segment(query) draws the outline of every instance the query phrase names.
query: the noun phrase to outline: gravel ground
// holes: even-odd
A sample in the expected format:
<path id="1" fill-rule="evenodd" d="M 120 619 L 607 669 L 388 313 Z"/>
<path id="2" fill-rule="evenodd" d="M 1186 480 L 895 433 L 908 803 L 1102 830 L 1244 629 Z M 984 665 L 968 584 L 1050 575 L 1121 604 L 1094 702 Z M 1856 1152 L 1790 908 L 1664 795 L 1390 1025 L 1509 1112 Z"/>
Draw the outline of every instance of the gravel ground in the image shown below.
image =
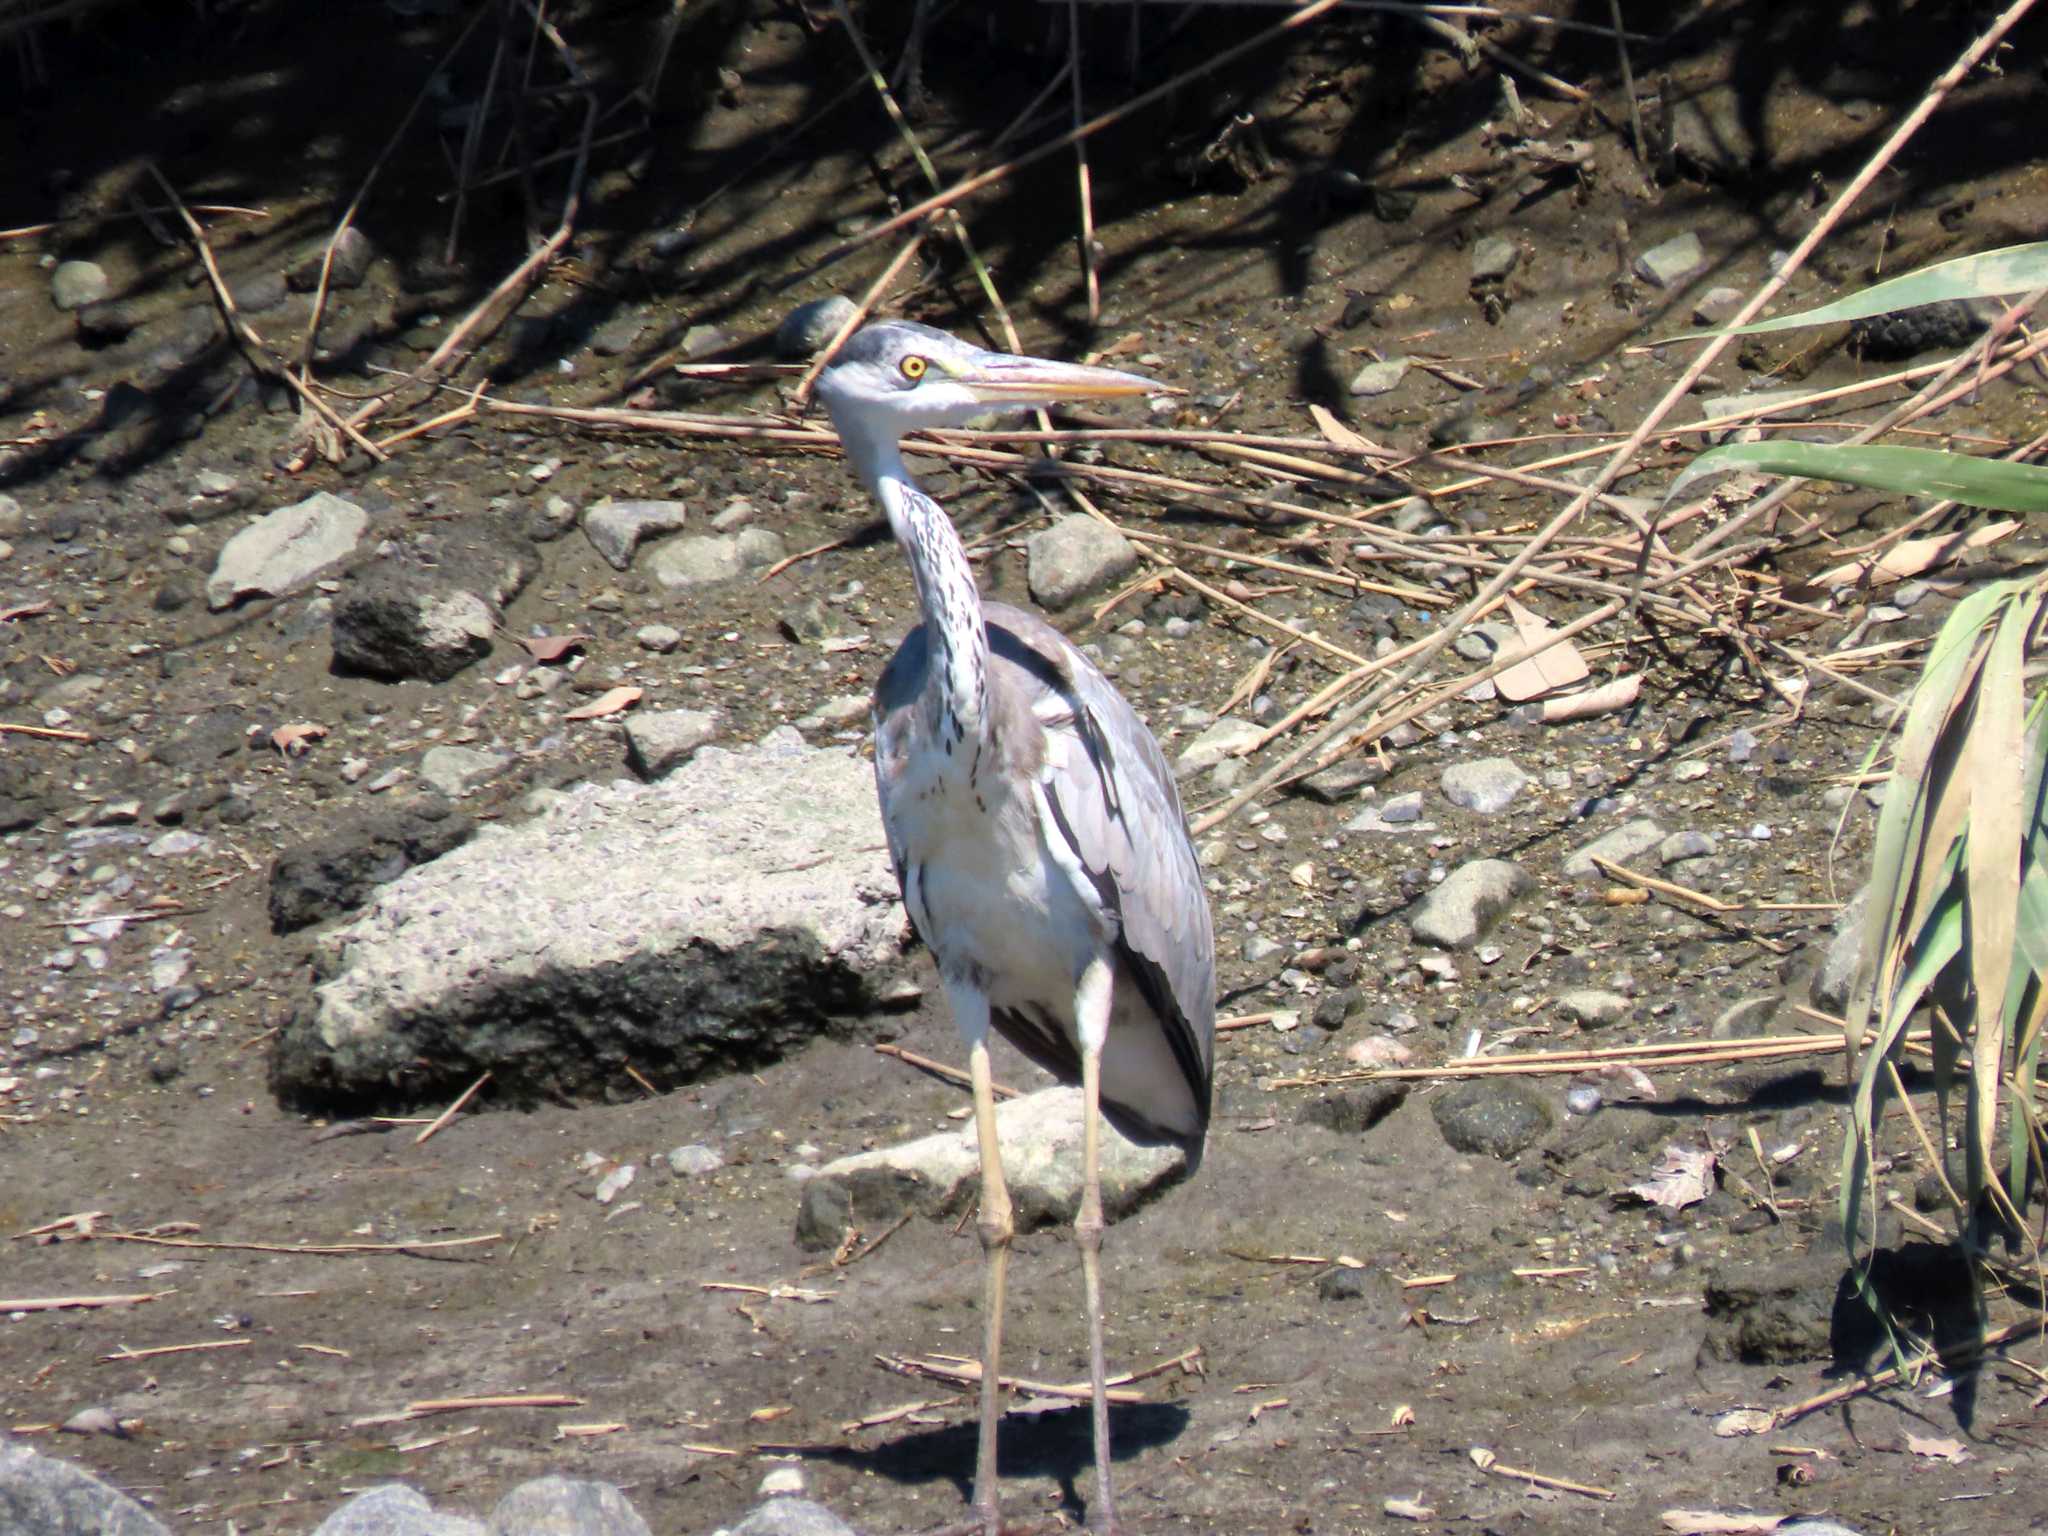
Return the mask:
<path id="1" fill-rule="evenodd" d="M 793 723 L 814 746 L 860 749 L 867 691 L 915 610 L 903 564 L 835 456 L 769 441 L 614 430 L 487 412 L 368 456 L 319 453 L 284 386 L 249 374 L 178 231 L 127 218 L 148 150 L 193 203 L 263 206 L 267 219 L 213 218 L 213 245 L 250 324 L 294 358 L 312 310 L 308 267 L 442 42 L 424 20 L 334 41 L 334 80 L 306 73 L 303 22 L 261 3 L 238 14 L 231 64 L 192 21 L 105 13 L 43 61 L 55 81 L 2 184 L 22 217 L 70 221 L 0 245 L 0 722 L 0 830 L 0 1299 L 150 1294 L 137 1305 L 4 1313 L 0 1381 L 14 1441 L 92 1468 L 179 1531 L 309 1532 L 353 1491 L 396 1478 L 470 1513 L 551 1472 L 617 1484 L 657 1532 L 711 1531 L 792 1481 L 866 1531 L 916 1529 L 958 1514 L 973 1461 L 972 1402 L 875 1362 L 976 1349 L 980 1254 L 971 1224 L 913 1218 L 843 1263 L 797 1241 L 802 1173 L 958 1123 L 964 1096 L 872 1047 L 960 1055 L 922 954 L 874 984 L 882 1002 L 788 1053 L 479 1099 L 431 1141 L 361 1111 L 436 1115 L 471 1075 L 432 1058 L 374 1103 L 324 1103 L 271 1054 L 305 1013 L 327 936 L 380 887 L 578 786 L 647 776 Z M 1614 622 L 1581 639 L 1595 681 L 1641 674 L 1632 706 L 1553 725 L 1481 688 L 1204 835 L 1223 992 L 1215 1125 L 1202 1169 L 1114 1226 L 1105 1253 L 1117 1367 L 1183 1360 L 1112 1417 L 1133 1529 L 1344 1531 L 1432 1524 L 1529 1531 L 1648 1531 L 1671 1509 L 1830 1514 L 1859 1532 L 2043 1523 L 2034 1379 L 2006 1367 L 1736 1435 L 1732 1410 L 1786 1410 L 1884 1354 L 1838 1295 L 1842 1064 L 1833 1056 L 1509 1079 L 1357 1081 L 1360 1069 L 1496 1052 L 1785 1035 L 1841 1000 L 1823 959 L 1867 855 L 1875 798 L 1852 784 L 1892 695 L 1959 595 L 2043 556 L 2031 528 L 1882 593 L 1750 605 L 1751 634 L 1817 654 L 1904 642 L 1788 697 L 1710 634 Z M 1741 4 L 1635 68 L 1671 106 L 1650 168 L 1633 160 L 1610 42 L 1516 30 L 1512 49 L 1595 91 L 1581 108 L 1523 79 L 1519 128 L 1480 70 L 1393 22 L 1347 19 L 1101 139 L 1095 165 L 1104 314 L 1091 338 L 1074 262 L 1071 166 L 1017 177 L 968 221 L 1033 351 L 1104 351 L 1183 389 L 1144 425 L 1313 436 L 1309 404 L 1404 454 L 1481 438 L 1626 430 L 1685 366 L 1674 335 L 1725 285 L 1749 292 L 1911 102 L 1893 67 L 1910 42 L 1914 78 L 1969 40 L 1948 7 L 1847 7 L 1828 31 Z M 795 13 L 759 3 L 696 24 L 671 60 L 687 110 L 593 163 L 586 225 L 466 374 L 509 402 L 679 408 L 762 422 L 791 377 L 675 373 L 676 361 L 762 361 L 793 304 L 862 289 L 891 254 L 887 240 L 782 292 L 777 280 L 923 188 L 867 102 L 802 130 L 851 61 Z M 1384 500 L 1378 473 L 1342 485 L 1161 442 L 1091 444 L 1076 457 L 1233 488 L 1222 497 L 1098 487 L 1101 507 L 1208 587 L 1139 591 L 1098 617 L 1116 576 L 1054 613 L 1152 722 L 1201 815 L 1299 738 L 1201 765 L 1210 747 L 1287 717 L 1348 665 L 1265 620 L 1370 656 L 1432 635 L 1471 577 L 1427 556 L 1377 563 L 1242 498 L 1297 498 L 1341 514 Z M 366 205 L 313 351 L 315 375 L 347 397 L 414 371 L 521 254 L 522 206 L 479 197 L 447 266 L 447 171 L 422 139 Z M 2038 69 L 1976 79 L 1795 291 L 1817 299 L 1886 271 L 2039 229 L 2042 181 L 2010 126 L 2040 118 Z M 953 176 L 1056 67 L 1024 6 L 934 34 L 921 129 Z M 975 464 L 920 459 L 1002 600 L 1046 594 L 1033 541 L 1071 509 Z M 1085 1375 L 1076 1253 L 1052 1228 L 1019 1241 L 1007 1366 L 1039 1381 Z M 1033 1403 L 1004 1423 L 1007 1508 L 1020 1523 L 1081 1518 L 1089 1491 L 1086 1415 Z M 1895 366 L 1798 333 L 1730 354 L 1702 394 L 1845 384 Z M 1881 498 L 1802 494 L 1829 536 L 1758 556 L 1751 586 L 1789 587 L 1901 519 Z M 1553 515 L 1550 493 L 1502 485 L 1381 515 L 1512 538 Z M 1955 1301 L 1932 1248 L 1887 1218 L 1880 1235 L 1902 1304 L 1939 1321 Z M 1619 861 L 1747 909 L 1722 917 L 1631 898 L 1580 855 L 1617 836 Z M 979 293 L 951 250 L 914 269 L 904 312 L 964 330 Z M 1941 425 L 2018 441 L 2040 430 L 2038 384 L 2001 382 Z M 605 81 L 624 79 L 647 34 L 585 10 L 564 20 Z M 1258 24 L 1208 15 L 1143 54 L 1148 83 Z M 422 1398 L 559 1392 L 575 1403 L 391 1419 Z M 1631 1193 L 1706 1150 L 1719 1162 L 1679 1208 Z M 1620 491 L 1655 498 L 1695 441 L 1673 437 Z M 125 86 L 162 108 L 161 147 L 104 104 Z M 1911 1207 L 1926 1167 L 1903 1136 L 1884 1186 Z M 1588 145 L 1582 167 L 1532 173 L 1530 143 Z M 1526 601 L 1560 624 L 1596 599 L 1546 585 Z M 1936 361 L 1975 325 L 1884 342 Z M 1471 632 L 1439 667 L 1483 665 L 1504 632 Z M 448 408 L 408 393 L 377 434 Z M 979 91 L 983 58 L 1034 82 Z M 247 532 L 297 506 L 291 539 Z M 1256 559 L 1348 573 L 1321 585 Z M 1090 43 L 1122 58 L 1123 20 Z"/>

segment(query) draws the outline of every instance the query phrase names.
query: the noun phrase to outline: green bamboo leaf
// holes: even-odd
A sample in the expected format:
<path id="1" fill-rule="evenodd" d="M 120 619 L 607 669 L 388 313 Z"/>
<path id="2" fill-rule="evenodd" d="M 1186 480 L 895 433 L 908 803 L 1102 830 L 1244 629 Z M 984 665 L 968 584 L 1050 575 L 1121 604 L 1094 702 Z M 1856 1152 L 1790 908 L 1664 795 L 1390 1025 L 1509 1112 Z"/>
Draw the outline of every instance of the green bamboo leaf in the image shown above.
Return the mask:
<path id="1" fill-rule="evenodd" d="M 1966 300 L 2024 293 L 2048 285 L 2048 241 L 2009 247 L 1943 262 L 1882 282 L 1830 304 L 1721 331 L 1711 330 L 1676 336 L 1671 341 L 1690 341 L 1724 334 L 1751 335 L 1854 320 L 1949 300 Z"/>
<path id="2" fill-rule="evenodd" d="M 2048 871 L 2034 862 L 2021 877 L 2016 915 L 2015 949 L 2017 958 L 2036 975 L 2048 976 Z"/>
<path id="3" fill-rule="evenodd" d="M 1926 921 L 1914 936 L 1890 1017 L 1886 1018 L 1884 1035 L 1902 1036 L 1910 1015 L 1926 992 L 1962 950 L 1965 927 L 1966 900 L 1962 883 L 1953 878 L 1953 872 L 1960 863 L 1964 845 L 1959 844 L 1949 859 L 1950 878 L 1944 882 L 1943 894 L 1933 905 Z"/>
<path id="4" fill-rule="evenodd" d="M 2016 513 L 2048 513 L 2048 468 L 1933 449 L 1875 445 L 1820 444 L 1785 439 L 1718 446 L 1696 457 L 1674 481 L 1664 500 L 1667 507 L 1703 480 L 1740 470 L 1834 480 L 1886 491 L 1942 499 Z"/>
<path id="5" fill-rule="evenodd" d="M 2006 1056 L 2008 987 L 2013 963 L 2022 829 L 2020 796 L 2024 766 L 2022 651 L 2030 604 L 2006 603 L 1993 631 L 1976 692 L 1976 706 L 1964 727 L 1969 743 L 1967 776 L 1973 802 L 1969 815 L 1969 855 L 1964 864 L 1970 932 L 1968 963 L 1977 1004 L 1972 1034 L 1971 1166 L 1982 1168 L 1986 1183 L 1994 1180 L 1996 1110 Z"/>

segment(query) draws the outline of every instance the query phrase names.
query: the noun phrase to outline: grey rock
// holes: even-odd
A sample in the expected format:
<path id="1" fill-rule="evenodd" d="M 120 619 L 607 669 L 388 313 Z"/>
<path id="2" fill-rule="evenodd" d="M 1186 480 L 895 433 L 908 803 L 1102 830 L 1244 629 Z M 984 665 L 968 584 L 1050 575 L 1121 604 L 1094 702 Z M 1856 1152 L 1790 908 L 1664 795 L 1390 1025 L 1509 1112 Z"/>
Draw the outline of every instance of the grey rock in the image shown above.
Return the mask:
<path id="1" fill-rule="evenodd" d="M 1718 851 L 1718 841 L 1710 834 L 1691 829 L 1668 836 L 1658 844 L 1656 852 L 1659 863 L 1665 866 L 1711 855 Z"/>
<path id="2" fill-rule="evenodd" d="M 283 274 L 272 272 L 256 274 L 231 286 L 237 308 L 247 314 L 260 314 L 276 309 L 285 303 L 289 294 L 288 284 Z"/>
<path id="3" fill-rule="evenodd" d="M 244 749 L 250 740 L 251 719 L 232 707 L 223 706 L 185 719 L 178 728 L 152 747 L 150 757 L 155 762 L 177 770 L 199 771 Z"/>
<path id="4" fill-rule="evenodd" d="M 429 574 L 404 570 L 376 571 L 335 603 L 331 631 L 334 660 L 345 669 L 388 680 L 445 681 L 490 652 L 496 621 L 490 604 L 471 590 L 446 587 Z"/>
<path id="5" fill-rule="evenodd" d="M 1410 360 L 1405 357 L 1394 357 L 1370 363 L 1361 368 L 1349 384 L 1350 393 L 1357 396 L 1375 397 L 1392 392 L 1403 382 L 1410 367 Z"/>
<path id="6" fill-rule="evenodd" d="M 81 340 L 105 344 L 120 342 L 141 326 L 143 318 L 140 306 L 128 301 L 105 300 L 85 306 L 76 312 L 75 323 Z"/>
<path id="7" fill-rule="evenodd" d="M 1519 248 L 1513 240 L 1502 236 L 1490 236 L 1480 240 L 1473 246 L 1470 261 L 1470 276 L 1474 283 L 1498 282 L 1510 275 L 1519 262 Z"/>
<path id="8" fill-rule="evenodd" d="M 552 1475 L 526 1482 L 505 1495 L 492 1511 L 488 1525 L 489 1536 L 651 1536 L 650 1528 L 619 1489 L 608 1483 Z"/>
<path id="9" fill-rule="evenodd" d="M 376 255 L 373 244 L 360 228 L 352 224 L 332 241 L 334 252 L 327 280 L 330 289 L 344 290 L 360 287 Z M 308 250 L 287 274 L 286 281 L 294 292 L 313 292 L 319 283 L 329 241 L 323 240 Z"/>
<path id="10" fill-rule="evenodd" d="M 1179 753 L 1174 763 L 1175 775 L 1184 777 L 1215 765 L 1256 740 L 1263 734 L 1263 729 L 1254 723 L 1227 716 L 1216 721 L 1203 731 Z"/>
<path id="11" fill-rule="evenodd" d="M 168 1529 L 139 1503 L 87 1471 L 61 1459 L 42 1455 L 23 1446 L 0 1445 L 0 1530 L 18 1536 L 169 1536 Z"/>
<path id="12" fill-rule="evenodd" d="M 669 654 L 679 647 L 683 638 L 679 630 L 665 624 L 651 624 L 642 627 L 635 632 L 635 640 L 644 649 L 657 654 Z"/>
<path id="13" fill-rule="evenodd" d="M 1306 777 L 1292 786 L 1300 793 L 1323 804 L 1336 804 L 1353 798 L 1367 786 L 1380 782 L 1386 777 L 1386 770 L 1380 765 L 1362 758 L 1355 757 L 1346 759 Z"/>
<path id="14" fill-rule="evenodd" d="M 581 514 L 575 502 L 557 493 L 545 497 L 538 506 L 530 508 L 524 526 L 527 536 L 537 543 L 551 542 L 564 536 L 578 525 Z"/>
<path id="15" fill-rule="evenodd" d="M 648 328 L 649 322 L 645 316 L 634 314 L 624 314 L 607 321 L 593 333 L 590 343 L 591 352 L 600 357 L 613 357 L 628 352 Z"/>
<path id="16" fill-rule="evenodd" d="M 805 733 L 846 728 L 869 718 L 872 702 L 866 695 L 848 694 L 829 699 L 794 722 L 797 729 Z"/>
<path id="17" fill-rule="evenodd" d="M 461 746 L 445 745 L 430 748 L 422 755 L 418 771 L 422 783 L 450 800 L 462 798 L 501 772 L 512 761 L 508 755 Z"/>
<path id="18" fill-rule="evenodd" d="M 464 846 L 385 885 L 357 919 L 321 937 L 315 989 L 282 1033 L 273 1065 L 273 1085 L 296 1103 L 404 1091 L 432 1096 L 444 1085 L 417 1069 L 423 1053 L 466 1081 L 485 1067 L 514 1099 L 604 1092 L 622 1059 L 661 1083 L 762 1063 L 874 1005 L 910 934 L 886 854 L 868 768 L 849 753 L 808 749 L 786 729 L 740 752 L 710 747 L 656 785 L 580 785 L 520 826 L 490 826 Z"/>
<path id="19" fill-rule="evenodd" d="M 732 497 L 711 519 L 712 530 L 719 532 L 728 532 L 744 527 L 753 521 L 757 515 L 755 506 L 744 497 Z"/>
<path id="20" fill-rule="evenodd" d="M 729 581 L 742 573 L 735 541 L 723 536 L 702 536 L 675 539 L 662 544 L 653 551 L 648 567 L 649 573 L 664 588 L 672 591 L 689 589 Z"/>
<path id="21" fill-rule="evenodd" d="M 1432 1102 L 1433 1115 L 1446 1142 L 1457 1151 L 1509 1161 L 1550 1129 L 1555 1117 L 1547 1099 L 1529 1083 L 1515 1078 L 1473 1079 L 1456 1084 Z"/>
<path id="22" fill-rule="evenodd" d="M 1688 231 L 1642 252 L 1635 263 L 1635 271 L 1647 282 L 1661 289 L 1679 286 L 1705 266 L 1705 251 L 1696 232 Z"/>
<path id="23" fill-rule="evenodd" d="M 27 525 L 26 514 L 19 501 L 11 495 L 0 493 L 0 537 L 16 538 L 22 535 Z"/>
<path id="24" fill-rule="evenodd" d="M 1390 1282 L 1383 1276 L 1377 1276 L 1370 1270 L 1339 1264 L 1327 1270 L 1317 1280 L 1317 1294 L 1321 1300 L 1335 1302 L 1363 1301 L 1376 1299 L 1386 1292 Z"/>
<path id="25" fill-rule="evenodd" d="M 1726 1040 L 1756 1038 L 1771 1032 L 1772 1024 L 1779 1010 L 1781 999 L 1777 993 L 1755 995 L 1740 999 L 1722 1010 L 1709 1028 L 1709 1039 Z"/>
<path id="26" fill-rule="evenodd" d="M 970 1124 L 905 1144 L 840 1158 L 822 1168 L 804 1186 L 797 1228 L 798 1242 L 813 1250 L 836 1246 L 848 1225 L 881 1225 L 910 1210 L 935 1218 L 954 1215 L 968 1206 L 979 1189 L 979 1161 L 973 1128 Z M 1073 1220 L 1081 1195 L 1082 1095 L 1077 1087 L 1047 1088 L 1003 1103 L 997 1111 L 1006 1174 L 1019 1231 Z M 1114 1221 L 1130 1213 L 1188 1171 L 1187 1153 L 1177 1144 L 1143 1145 L 1130 1141 L 1105 1122 L 1101 1135 L 1101 1179 L 1106 1218 Z"/>
<path id="27" fill-rule="evenodd" d="M 1519 637 L 1511 626 L 1499 622 L 1483 621 L 1463 630 L 1452 644 L 1460 656 L 1477 663 L 1490 662 L 1503 647 L 1519 644 Z"/>
<path id="28" fill-rule="evenodd" d="M 1710 420 L 1740 412 L 1781 421 L 1804 421 L 1812 416 L 1812 404 L 1797 404 L 1808 392 L 1796 389 L 1752 390 L 1740 393 L 1703 398 L 1701 405 L 1701 419 Z M 1747 422 L 1713 430 L 1706 435 L 1711 443 L 1727 442 L 1746 427 Z"/>
<path id="29" fill-rule="evenodd" d="M 778 1496 L 767 1500 L 753 1509 L 735 1526 L 730 1529 L 728 1536 L 859 1536 L 858 1532 L 823 1505 L 799 1496 Z"/>
<path id="30" fill-rule="evenodd" d="M 725 1166 L 725 1159 L 717 1150 L 701 1144 L 689 1144 L 674 1148 L 664 1156 L 672 1173 L 678 1176 L 703 1177 Z"/>
<path id="31" fill-rule="evenodd" d="M 676 532 L 685 525 L 686 503 L 674 500 L 603 501 L 588 509 L 584 516 L 584 533 L 601 557 L 616 570 L 629 570 L 637 547 L 644 539 Z"/>
<path id="32" fill-rule="evenodd" d="M 685 331 L 681 344 L 685 359 L 693 361 L 723 350 L 729 343 L 726 334 L 716 326 L 705 324 L 692 325 Z"/>
<path id="33" fill-rule="evenodd" d="M 1123 576 L 1137 565 L 1137 548 L 1117 530 L 1085 514 L 1073 514 L 1027 539 L 1027 582 L 1034 600 L 1055 611 Z"/>
<path id="34" fill-rule="evenodd" d="M 379 886 L 390 883 L 415 865 L 425 864 L 462 845 L 475 833 L 474 823 L 438 801 L 423 801 L 362 815 L 350 824 L 278 855 L 271 868 L 268 907 L 273 932 L 284 934 L 359 908 Z"/>
<path id="35" fill-rule="evenodd" d="M 352 555 L 368 522 L 368 514 L 356 504 L 327 492 L 320 492 L 298 503 L 270 512 L 233 536 L 222 549 L 206 587 L 208 607 L 218 612 L 246 596 L 285 596 L 301 590 Z"/>
<path id="36" fill-rule="evenodd" d="M 1613 829 L 1583 846 L 1564 860 L 1563 871 L 1567 877 L 1579 877 L 1597 874 L 1596 857 L 1627 866 L 1658 847 L 1667 834 L 1652 818 L 1638 818 Z"/>
<path id="37" fill-rule="evenodd" d="M 1417 790 L 1390 797 L 1375 804 L 1368 804 L 1345 826 L 1344 831 L 1360 833 L 1429 831 L 1429 824 L 1422 822 L 1423 793 Z"/>
<path id="38" fill-rule="evenodd" d="M 1617 992 L 1594 988 L 1578 988 L 1559 993 L 1556 998 L 1557 1005 L 1584 1029 L 1593 1029 L 1618 1021 L 1626 1015 L 1630 1005 L 1627 997 Z"/>
<path id="39" fill-rule="evenodd" d="M 658 546 L 649 560 L 648 571 L 666 590 L 683 590 L 730 580 L 742 574 L 746 569 L 771 564 L 782 558 L 785 546 L 779 536 L 767 530 L 747 529 L 736 535 L 712 535 L 673 539 Z"/>
<path id="40" fill-rule="evenodd" d="M 1705 1287 L 1706 1326 L 1700 1350 L 1701 1359 L 1762 1364 L 1782 1364 L 1833 1358 L 1832 1320 L 1839 1291 L 1847 1281 L 1838 1238 L 1823 1241 L 1806 1254 L 1719 1267 L 1709 1273 Z"/>
<path id="41" fill-rule="evenodd" d="M 484 1524 L 467 1516 L 435 1512 L 427 1498 L 409 1486 L 394 1483 L 376 1486 L 354 1496 L 334 1511 L 314 1529 L 311 1536 L 485 1536 Z"/>
<path id="42" fill-rule="evenodd" d="M 717 738 L 716 719 L 707 712 L 687 709 L 634 714 L 625 723 L 628 764 L 644 781 L 661 778 L 687 762 L 699 749 Z"/>
<path id="43" fill-rule="evenodd" d="M 1867 883 L 1856 891 L 1835 918 L 1832 935 L 1812 978 L 1809 991 L 1811 1002 L 1815 1007 L 1837 1015 L 1845 1014 L 1855 988 L 1863 976 L 1868 937 L 1869 887 Z"/>
<path id="44" fill-rule="evenodd" d="M 1693 312 L 1694 323 L 1705 326 L 1717 326 L 1727 323 L 1739 312 L 1747 297 L 1741 289 L 1724 285 L 1711 288 L 1698 299 Z"/>
<path id="45" fill-rule="evenodd" d="M 1531 887 L 1531 877 L 1517 865 L 1503 860 L 1474 860 L 1463 864 L 1430 892 L 1410 919 L 1410 930 L 1417 941 L 1442 949 L 1465 950 L 1476 944 L 1518 897 Z"/>
<path id="46" fill-rule="evenodd" d="M 839 294 L 795 306 L 777 327 L 774 343 L 777 356 L 787 361 L 807 361 L 830 342 L 844 323 L 857 312 L 854 302 Z"/>
<path id="47" fill-rule="evenodd" d="M 1350 1088 L 1336 1089 L 1303 1104 L 1296 1117 L 1301 1123 L 1319 1125 L 1343 1135 L 1360 1135 L 1371 1129 L 1404 1103 L 1408 1094 L 1407 1084 L 1399 1082 L 1373 1082 Z"/>
<path id="48" fill-rule="evenodd" d="M 1447 766 L 1440 777 L 1443 794 L 1454 804 L 1481 814 L 1496 814 L 1506 809 L 1529 778 L 1514 762 L 1501 756 Z"/>
<path id="49" fill-rule="evenodd" d="M 104 300 L 111 290 L 111 284 L 103 268 L 93 262 L 81 260 L 60 262 L 51 275 L 51 295 L 54 306 L 61 311 L 75 311 Z"/>
<path id="50" fill-rule="evenodd" d="M 786 553 L 786 545 L 781 536 L 770 530 L 758 528 L 746 528 L 737 535 L 736 544 L 742 565 L 750 569 L 765 567 L 783 559 Z M 719 515 L 724 518 L 734 510 L 729 506 Z"/>

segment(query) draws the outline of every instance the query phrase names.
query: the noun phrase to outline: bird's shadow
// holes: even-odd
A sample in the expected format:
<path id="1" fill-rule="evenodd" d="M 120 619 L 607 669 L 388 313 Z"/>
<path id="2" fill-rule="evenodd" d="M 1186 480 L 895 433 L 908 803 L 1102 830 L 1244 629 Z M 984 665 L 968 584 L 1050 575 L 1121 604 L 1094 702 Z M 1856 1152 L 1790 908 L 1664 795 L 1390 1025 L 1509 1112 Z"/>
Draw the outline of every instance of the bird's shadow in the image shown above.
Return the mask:
<path id="1" fill-rule="evenodd" d="M 1079 1520 L 1087 1509 L 1080 1490 L 1094 1464 L 1089 1409 L 1084 1402 L 1071 1407 L 1005 1414 L 999 1430 L 998 1465 L 1004 1478 L 1050 1476 L 1059 1482 L 1061 1508 Z M 971 1421 L 905 1434 L 871 1448 L 832 1447 L 808 1450 L 805 1456 L 873 1474 L 901 1484 L 920 1484 L 944 1480 L 952 1482 L 963 1503 L 971 1498 L 979 1427 Z M 1180 1436 L 1192 1418 L 1188 1407 L 1178 1403 L 1113 1404 L 1110 1411 L 1112 1457 L 1119 1461 Z"/>

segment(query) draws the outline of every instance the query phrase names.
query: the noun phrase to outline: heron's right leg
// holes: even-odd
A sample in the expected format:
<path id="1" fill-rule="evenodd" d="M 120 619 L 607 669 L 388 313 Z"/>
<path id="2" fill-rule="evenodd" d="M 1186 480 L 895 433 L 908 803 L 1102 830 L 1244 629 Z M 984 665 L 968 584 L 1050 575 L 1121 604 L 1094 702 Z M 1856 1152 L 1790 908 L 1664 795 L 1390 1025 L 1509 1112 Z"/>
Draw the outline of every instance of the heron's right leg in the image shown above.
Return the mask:
<path id="1" fill-rule="evenodd" d="M 997 1433 L 1001 1415 L 999 1380 L 1008 1255 L 1014 1232 L 1012 1205 L 1002 1170 L 988 1042 L 989 1009 L 985 996 L 963 989 L 949 989 L 957 1021 L 967 1042 L 982 1179 L 978 1228 L 984 1252 L 984 1342 L 981 1365 L 980 1420 L 974 1495 L 975 1509 L 987 1536 L 999 1536 Z"/>

